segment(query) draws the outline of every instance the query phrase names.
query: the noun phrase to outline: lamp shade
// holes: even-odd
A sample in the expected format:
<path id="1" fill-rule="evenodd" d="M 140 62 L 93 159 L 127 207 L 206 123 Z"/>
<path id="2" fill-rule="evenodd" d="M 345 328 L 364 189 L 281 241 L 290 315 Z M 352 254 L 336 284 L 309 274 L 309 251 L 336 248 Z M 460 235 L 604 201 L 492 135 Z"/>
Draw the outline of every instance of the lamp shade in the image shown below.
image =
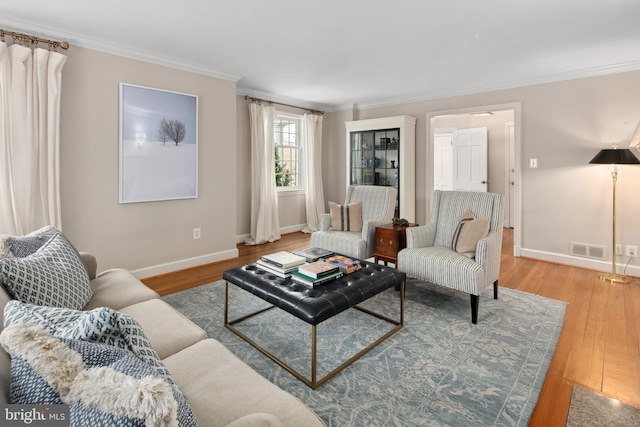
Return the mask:
<path id="1" fill-rule="evenodd" d="M 630 149 L 603 149 L 588 163 L 595 164 L 640 164 L 640 161 Z"/>

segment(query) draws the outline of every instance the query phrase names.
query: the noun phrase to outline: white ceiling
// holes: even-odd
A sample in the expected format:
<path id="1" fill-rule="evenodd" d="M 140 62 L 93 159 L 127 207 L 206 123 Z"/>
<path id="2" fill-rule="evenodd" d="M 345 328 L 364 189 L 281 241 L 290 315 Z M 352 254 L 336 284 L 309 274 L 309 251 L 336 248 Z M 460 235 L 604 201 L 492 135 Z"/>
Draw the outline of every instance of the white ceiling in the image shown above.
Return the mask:
<path id="1" fill-rule="evenodd" d="M 640 0 L 339 0 L 121 0 L 99 1 L 77 0 L 0 0 L 0 28 L 15 30 L 66 40 L 75 45 L 123 55 L 237 81 L 238 92 L 333 111 L 357 105 L 361 108 L 442 97 L 615 72 L 640 69 Z"/>

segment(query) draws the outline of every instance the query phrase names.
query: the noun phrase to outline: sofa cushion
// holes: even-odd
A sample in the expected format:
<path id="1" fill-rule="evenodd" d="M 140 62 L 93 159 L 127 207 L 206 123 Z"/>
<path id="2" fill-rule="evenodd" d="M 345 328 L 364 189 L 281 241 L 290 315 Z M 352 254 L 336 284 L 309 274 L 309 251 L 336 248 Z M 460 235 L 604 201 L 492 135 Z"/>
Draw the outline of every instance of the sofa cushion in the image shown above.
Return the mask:
<path id="1" fill-rule="evenodd" d="M 475 258 L 476 247 L 479 240 L 487 235 L 489 230 L 489 217 L 478 219 L 476 218 L 471 211 L 467 210 L 462 215 L 452 237 L 451 248 L 457 252 L 469 258 Z"/>
<path id="2" fill-rule="evenodd" d="M 142 328 L 159 357 L 163 359 L 176 353 L 199 341 L 207 338 L 206 332 L 160 298 L 147 301 L 122 308 L 120 312 L 127 314 L 134 318 Z"/>
<path id="3" fill-rule="evenodd" d="M 331 217 L 331 226 L 333 230 L 340 231 L 362 231 L 362 202 L 346 205 L 340 205 L 333 202 L 329 202 L 330 213 Z"/>
<path id="4" fill-rule="evenodd" d="M 285 425 L 275 416 L 271 414 L 265 413 L 253 413 L 244 416 L 227 425 L 226 427 L 285 427 Z"/>
<path id="5" fill-rule="evenodd" d="M 82 309 L 92 296 L 89 278 L 85 267 L 77 252 L 63 235 L 57 233 L 34 253 L 24 258 L 7 258 L 0 260 L 0 277 L 4 285 L 14 298 L 24 302 L 40 305 L 78 309 Z"/>
<path id="6" fill-rule="evenodd" d="M 183 395 L 178 390 L 159 377 L 157 372 L 126 350 L 84 341 L 54 338 L 40 325 L 22 323 L 7 327 L 0 336 L 0 343 L 12 357 L 11 402 L 17 404 L 70 404 L 70 425 L 147 425 L 162 426 L 179 425 L 183 426 L 198 425 Z"/>
<path id="7" fill-rule="evenodd" d="M 27 323 L 33 323 L 43 326 L 47 332 L 58 338 L 72 339 L 105 344 L 130 351 L 158 372 L 165 379 L 170 383 L 174 383 L 169 372 L 152 346 L 140 325 L 130 316 L 106 307 L 97 308 L 90 311 L 80 311 L 62 308 L 57 308 L 38 306 L 27 304 L 14 300 L 7 304 L 4 311 L 4 327 L 14 324 Z"/>
<path id="8" fill-rule="evenodd" d="M 91 281 L 91 287 L 93 294 L 92 298 L 88 301 L 84 308 L 86 310 L 104 306 L 119 310 L 124 307 L 141 302 L 160 297 L 158 293 L 146 286 L 139 280 L 128 270 L 116 268 L 105 271 L 99 274 L 98 277 Z"/>
<path id="9" fill-rule="evenodd" d="M 174 379 L 184 394 L 201 425 L 212 426 L 226 426 L 242 417 L 256 412 L 272 414 L 286 426 L 320 427 L 325 425 L 312 410 L 295 397 L 263 377 L 235 356 L 221 343 L 213 339 L 205 339 L 175 354 L 164 360 Z"/>

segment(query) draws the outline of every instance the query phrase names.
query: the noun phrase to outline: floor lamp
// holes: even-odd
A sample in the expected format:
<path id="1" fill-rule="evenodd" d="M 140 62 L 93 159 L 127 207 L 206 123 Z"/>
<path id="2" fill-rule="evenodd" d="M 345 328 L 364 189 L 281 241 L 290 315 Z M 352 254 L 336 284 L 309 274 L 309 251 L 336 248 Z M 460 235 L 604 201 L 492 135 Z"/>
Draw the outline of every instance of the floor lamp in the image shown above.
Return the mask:
<path id="1" fill-rule="evenodd" d="M 640 160 L 636 157 L 630 149 L 620 149 L 615 148 L 611 149 L 603 149 L 589 162 L 592 164 L 607 164 L 612 166 L 611 173 L 613 188 L 613 201 L 612 208 L 613 212 L 612 219 L 612 272 L 608 274 L 601 274 L 599 278 L 613 282 L 629 282 L 631 279 L 624 275 L 617 274 L 616 269 L 616 184 L 618 177 L 617 165 L 622 164 L 640 164 Z"/>

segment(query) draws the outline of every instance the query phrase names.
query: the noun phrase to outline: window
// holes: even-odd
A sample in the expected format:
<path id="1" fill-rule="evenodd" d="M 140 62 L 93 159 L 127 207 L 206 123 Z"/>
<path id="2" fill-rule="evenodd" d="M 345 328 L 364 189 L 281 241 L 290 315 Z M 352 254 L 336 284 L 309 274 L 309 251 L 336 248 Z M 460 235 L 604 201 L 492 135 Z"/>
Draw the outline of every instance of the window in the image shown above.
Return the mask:
<path id="1" fill-rule="evenodd" d="M 276 185 L 277 189 L 299 189 L 301 185 L 301 152 L 299 132 L 301 119 L 289 116 L 278 115 L 274 122 L 275 165 L 276 177 Z"/>

